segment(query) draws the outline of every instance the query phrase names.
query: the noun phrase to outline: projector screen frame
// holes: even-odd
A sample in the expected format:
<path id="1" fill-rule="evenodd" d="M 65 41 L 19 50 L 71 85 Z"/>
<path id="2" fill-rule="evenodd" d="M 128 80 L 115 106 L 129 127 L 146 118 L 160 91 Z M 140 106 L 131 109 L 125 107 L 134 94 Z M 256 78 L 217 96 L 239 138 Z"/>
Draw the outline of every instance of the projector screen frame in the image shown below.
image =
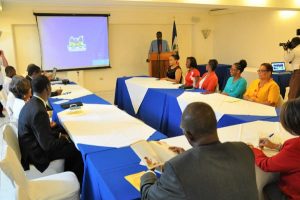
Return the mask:
<path id="1" fill-rule="evenodd" d="M 39 30 L 39 26 L 37 18 L 39 16 L 57 16 L 76 17 L 89 17 L 98 16 L 107 17 L 107 30 L 108 36 L 107 34 L 108 40 L 108 52 L 110 52 L 109 44 L 109 20 L 110 14 L 104 14 L 88 13 L 90 14 L 82 13 L 43 13 L 33 12 L 33 14 L 35 17 L 38 30 L 39 40 L 40 41 L 41 41 L 40 31 Z M 110 58 L 109 61 L 109 65 L 107 66 L 91 66 L 93 67 L 87 66 L 78 68 L 62 69 L 57 69 L 58 72 L 69 71 L 89 70 L 100 69 L 108 69 L 113 67 L 111 67 Z M 51 72 L 52 70 L 53 69 L 44 70 L 43 67 L 43 60 L 42 45 L 39 41 L 39 43 L 41 51 L 41 69 L 46 72 Z M 57 68 L 57 66 L 53 66 L 56 68 Z M 109 59 L 110 57 L 110 53 L 109 54 Z"/>

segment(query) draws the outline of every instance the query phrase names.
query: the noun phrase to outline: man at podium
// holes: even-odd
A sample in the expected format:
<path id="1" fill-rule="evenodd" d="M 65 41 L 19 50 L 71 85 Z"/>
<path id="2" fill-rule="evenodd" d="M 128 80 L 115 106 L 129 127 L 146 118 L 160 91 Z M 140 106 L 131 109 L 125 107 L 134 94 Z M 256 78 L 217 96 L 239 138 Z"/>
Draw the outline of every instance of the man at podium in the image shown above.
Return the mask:
<path id="1" fill-rule="evenodd" d="M 157 40 L 153 40 L 151 43 L 148 57 L 147 62 L 149 62 L 149 74 L 150 76 L 160 78 L 165 77 L 167 69 L 169 68 L 168 63 L 169 57 L 174 53 L 170 52 L 170 51 L 168 43 L 166 40 L 162 40 L 162 32 L 158 31 L 156 34 Z"/>
<path id="2" fill-rule="evenodd" d="M 162 40 L 162 32 L 158 31 L 156 34 L 156 38 L 158 39 L 152 41 L 150 46 L 149 53 L 149 54 L 151 53 L 155 53 L 153 52 L 157 53 L 168 52 L 170 51 L 168 43 L 166 40 Z"/>

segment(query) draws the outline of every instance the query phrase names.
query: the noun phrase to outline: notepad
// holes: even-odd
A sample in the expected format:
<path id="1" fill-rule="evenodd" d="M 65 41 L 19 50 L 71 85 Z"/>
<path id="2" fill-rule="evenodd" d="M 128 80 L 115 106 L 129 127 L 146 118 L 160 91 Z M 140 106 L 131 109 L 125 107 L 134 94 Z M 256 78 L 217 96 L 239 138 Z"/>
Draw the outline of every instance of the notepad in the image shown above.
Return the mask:
<path id="1" fill-rule="evenodd" d="M 149 142 L 145 140 L 141 140 L 137 142 L 130 145 L 133 150 L 138 156 L 148 169 L 152 169 L 158 167 L 162 165 L 167 161 L 176 156 L 177 154 L 172 151 L 169 149 L 169 145 L 163 142 L 155 141 L 151 141 Z M 144 160 L 147 156 L 148 160 Z"/>
<path id="2" fill-rule="evenodd" d="M 224 100 L 223 101 L 227 103 L 232 103 L 241 101 L 241 99 L 235 98 L 224 98 Z"/>
<path id="3" fill-rule="evenodd" d="M 140 180 L 141 176 L 142 176 L 146 173 L 143 171 L 141 172 L 125 176 L 124 178 L 136 189 L 139 191 L 140 191 L 140 182 L 141 182 Z"/>

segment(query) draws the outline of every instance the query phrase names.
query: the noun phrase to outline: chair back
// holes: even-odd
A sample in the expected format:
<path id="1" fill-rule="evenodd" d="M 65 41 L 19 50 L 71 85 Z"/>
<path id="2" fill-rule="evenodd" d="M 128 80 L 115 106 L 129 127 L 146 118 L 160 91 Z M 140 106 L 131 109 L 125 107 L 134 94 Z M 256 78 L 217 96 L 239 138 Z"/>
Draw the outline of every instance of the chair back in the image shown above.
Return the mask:
<path id="1" fill-rule="evenodd" d="M 3 138 L 7 145 L 11 147 L 15 153 L 19 161 L 21 160 L 21 154 L 18 140 L 17 135 L 17 128 L 10 124 L 6 124 L 3 129 Z"/>
<path id="2" fill-rule="evenodd" d="M 276 107 L 278 108 L 282 107 L 282 106 L 284 102 L 283 98 L 282 97 L 280 93 L 279 97 L 278 102 Z"/>
<path id="3" fill-rule="evenodd" d="M 290 87 L 286 87 L 286 91 L 284 97 L 284 102 L 288 101 L 288 98 Z"/>
<path id="4" fill-rule="evenodd" d="M 17 157 L 14 151 L 10 146 L 6 145 L 4 148 L 4 157 L 0 159 L 0 168 L 3 172 L 10 180 L 17 191 L 17 199 L 29 199 L 26 192 L 28 187 L 28 181 L 26 177 L 23 169 L 20 162 Z"/>
<path id="5" fill-rule="evenodd" d="M 215 89 L 215 93 L 219 93 L 220 92 L 219 88 L 219 84 L 218 83 Z"/>
<path id="6" fill-rule="evenodd" d="M 15 97 L 12 92 L 9 92 L 7 96 L 7 101 L 5 105 L 4 105 L 6 110 L 7 110 L 8 115 L 11 121 L 12 118 L 13 112 L 13 110 L 14 102 L 16 98 Z"/>
<path id="7" fill-rule="evenodd" d="M 0 92 L 0 100 L 3 106 L 5 106 L 7 102 L 7 96 L 5 92 L 4 93 L 4 89 L 3 88 Z"/>

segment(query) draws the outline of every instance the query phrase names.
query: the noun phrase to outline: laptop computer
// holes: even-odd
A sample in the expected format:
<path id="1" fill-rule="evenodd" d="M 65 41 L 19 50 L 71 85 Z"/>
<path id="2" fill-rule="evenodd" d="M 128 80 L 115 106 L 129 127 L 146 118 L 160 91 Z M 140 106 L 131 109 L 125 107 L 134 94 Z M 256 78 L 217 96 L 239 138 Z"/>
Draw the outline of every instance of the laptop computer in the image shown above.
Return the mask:
<path id="1" fill-rule="evenodd" d="M 272 62 L 271 64 L 273 69 L 273 73 L 281 73 L 286 72 L 286 69 L 285 62 Z"/>

